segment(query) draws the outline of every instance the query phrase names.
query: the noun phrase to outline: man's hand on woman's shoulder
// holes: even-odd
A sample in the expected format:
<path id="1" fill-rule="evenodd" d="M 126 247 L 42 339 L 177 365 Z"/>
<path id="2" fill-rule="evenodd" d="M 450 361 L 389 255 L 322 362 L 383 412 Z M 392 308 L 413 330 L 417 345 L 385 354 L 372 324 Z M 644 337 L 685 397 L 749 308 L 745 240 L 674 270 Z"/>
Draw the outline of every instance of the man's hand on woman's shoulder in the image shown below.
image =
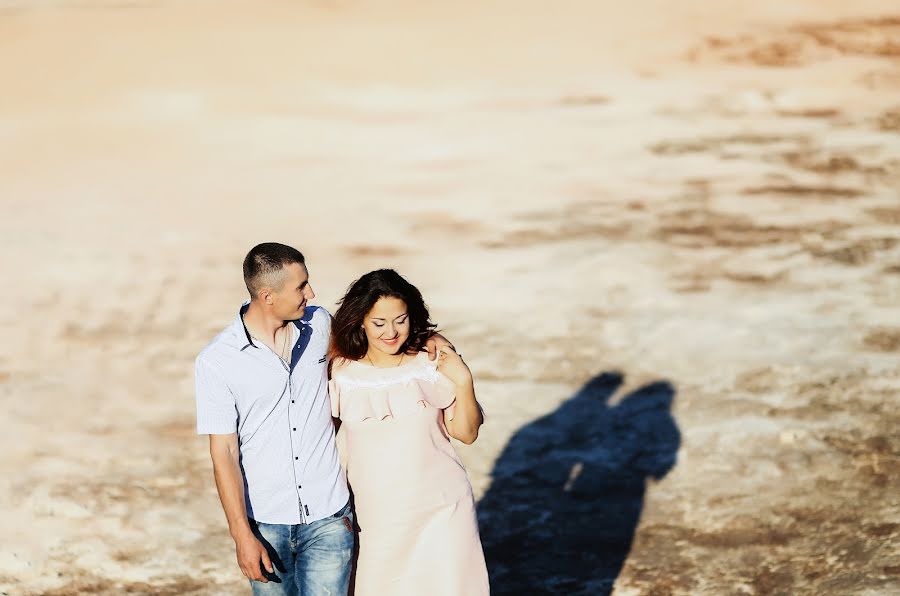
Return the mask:
<path id="1" fill-rule="evenodd" d="M 439 333 L 435 333 L 426 341 L 425 346 L 429 355 L 429 360 L 435 360 L 439 353 L 442 347 L 449 347 L 450 349 L 454 349 L 453 344 Z"/>

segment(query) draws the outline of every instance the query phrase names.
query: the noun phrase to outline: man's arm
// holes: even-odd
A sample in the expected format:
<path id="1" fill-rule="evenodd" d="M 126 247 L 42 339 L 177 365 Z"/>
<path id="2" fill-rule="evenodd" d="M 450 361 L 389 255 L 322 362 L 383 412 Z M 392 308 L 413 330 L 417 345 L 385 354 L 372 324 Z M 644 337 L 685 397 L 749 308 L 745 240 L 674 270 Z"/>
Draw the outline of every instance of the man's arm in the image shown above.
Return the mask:
<path id="1" fill-rule="evenodd" d="M 236 432 L 225 435 L 209 434 L 210 452 L 218 494 L 224 510 L 231 534 L 235 542 L 238 562 L 242 572 L 248 579 L 267 583 L 268 581 L 261 569 L 261 563 L 271 574 L 274 570 L 270 558 L 264 546 L 253 533 L 248 520 L 244 498 L 244 484 L 239 462 L 239 445 Z"/>

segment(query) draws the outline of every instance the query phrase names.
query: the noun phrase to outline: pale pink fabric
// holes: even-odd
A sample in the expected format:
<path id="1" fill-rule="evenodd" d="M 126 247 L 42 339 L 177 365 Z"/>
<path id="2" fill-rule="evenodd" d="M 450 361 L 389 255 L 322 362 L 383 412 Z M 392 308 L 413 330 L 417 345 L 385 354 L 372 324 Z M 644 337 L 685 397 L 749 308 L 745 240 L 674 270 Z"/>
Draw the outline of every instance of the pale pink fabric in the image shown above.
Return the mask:
<path id="1" fill-rule="evenodd" d="M 356 568 L 355 596 L 480 596 L 489 594 L 488 576 L 478 530 L 472 490 L 464 468 L 451 444 L 442 416 L 445 409 L 451 417 L 455 399 L 454 386 L 423 353 L 398 367 L 385 369 L 358 362 L 345 363 L 334 368 L 330 391 L 333 415 L 342 421 L 341 433 L 348 478 L 354 496 L 359 533 L 359 556 Z"/>

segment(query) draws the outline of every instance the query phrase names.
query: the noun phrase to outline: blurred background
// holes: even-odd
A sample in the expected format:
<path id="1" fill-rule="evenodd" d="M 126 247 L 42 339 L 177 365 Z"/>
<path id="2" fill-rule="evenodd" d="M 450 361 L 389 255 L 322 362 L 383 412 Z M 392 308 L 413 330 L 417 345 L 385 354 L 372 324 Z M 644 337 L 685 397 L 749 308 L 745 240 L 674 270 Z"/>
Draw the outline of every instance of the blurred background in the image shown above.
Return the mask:
<path id="1" fill-rule="evenodd" d="M 469 1 L 343 0 L 326 1 L 0 0 L 0 272 L 4 298 L 0 352 L 0 592 L 4 594 L 246 594 L 214 486 L 205 438 L 194 436 L 193 358 L 244 301 L 240 260 L 259 241 L 284 241 L 305 253 L 318 303 L 331 309 L 351 281 L 373 268 L 394 267 L 421 288 L 436 320 L 472 365 L 487 420 L 477 444 L 457 445 L 476 491 L 494 594 L 890 594 L 900 592 L 900 317 L 900 8 L 894 0 Z"/>

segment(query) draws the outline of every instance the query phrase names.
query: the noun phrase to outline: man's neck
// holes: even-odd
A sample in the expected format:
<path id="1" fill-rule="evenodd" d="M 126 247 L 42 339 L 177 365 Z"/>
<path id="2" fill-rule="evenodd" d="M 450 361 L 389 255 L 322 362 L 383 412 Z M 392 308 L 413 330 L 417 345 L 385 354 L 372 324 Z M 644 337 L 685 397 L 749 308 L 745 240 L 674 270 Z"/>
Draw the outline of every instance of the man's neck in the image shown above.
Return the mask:
<path id="1" fill-rule="evenodd" d="M 262 340 L 271 346 L 275 344 L 276 333 L 288 323 L 286 321 L 276 318 L 265 312 L 263 306 L 254 300 L 250 302 L 249 307 L 243 315 L 243 321 L 249 333 L 253 336 Z"/>

